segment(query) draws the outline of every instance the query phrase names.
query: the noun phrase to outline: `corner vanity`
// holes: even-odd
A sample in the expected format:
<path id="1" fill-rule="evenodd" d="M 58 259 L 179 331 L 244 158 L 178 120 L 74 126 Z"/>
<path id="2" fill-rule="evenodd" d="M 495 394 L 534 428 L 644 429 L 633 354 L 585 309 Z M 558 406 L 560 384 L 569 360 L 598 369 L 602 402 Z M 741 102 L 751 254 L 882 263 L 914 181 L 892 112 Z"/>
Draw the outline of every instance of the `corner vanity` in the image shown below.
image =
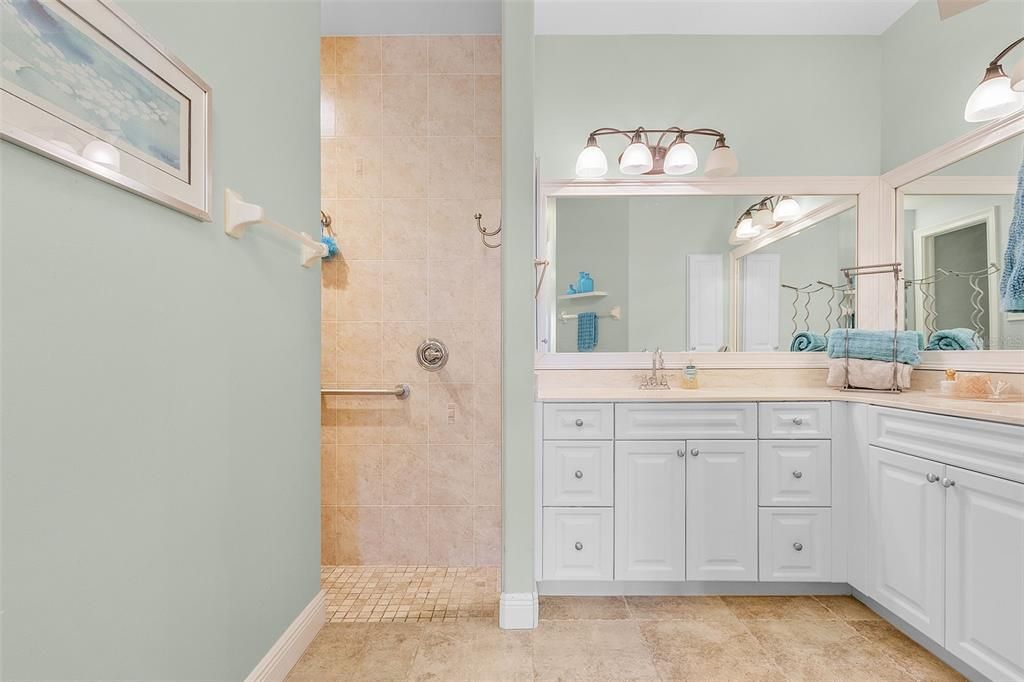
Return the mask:
<path id="1" fill-rule="evenodd" d="M 537 402 L 537 577 L 539 594 L 854 594 L 898 625 L 993 680 L 1024 678 L 1024 412 L 1010 408 L 968 417 L 986 406 L 904 395 L 847 393 L 811 388 L 791 391 L 798 399 L 780 399 L 781 390 L 765 390 L 763 399 L 750 390 L 644 391 L 629 389 L 542 390 Z"/>

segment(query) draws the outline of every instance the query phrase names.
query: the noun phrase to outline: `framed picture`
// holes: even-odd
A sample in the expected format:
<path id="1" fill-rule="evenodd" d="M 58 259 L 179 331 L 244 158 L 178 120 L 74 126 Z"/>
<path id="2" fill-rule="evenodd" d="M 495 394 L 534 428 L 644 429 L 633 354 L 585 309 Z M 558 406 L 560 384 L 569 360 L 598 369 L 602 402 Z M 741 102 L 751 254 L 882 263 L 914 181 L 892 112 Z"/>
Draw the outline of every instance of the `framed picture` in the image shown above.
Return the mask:
<path id="1" fill-rule="evenodd" d="M 122 10 L 106 0 L 0 0 L 0 137 L 100 179 L 204 221 L 209 221 L 211 204 L 210 133 L 211 87 L 138 27 Z"/>

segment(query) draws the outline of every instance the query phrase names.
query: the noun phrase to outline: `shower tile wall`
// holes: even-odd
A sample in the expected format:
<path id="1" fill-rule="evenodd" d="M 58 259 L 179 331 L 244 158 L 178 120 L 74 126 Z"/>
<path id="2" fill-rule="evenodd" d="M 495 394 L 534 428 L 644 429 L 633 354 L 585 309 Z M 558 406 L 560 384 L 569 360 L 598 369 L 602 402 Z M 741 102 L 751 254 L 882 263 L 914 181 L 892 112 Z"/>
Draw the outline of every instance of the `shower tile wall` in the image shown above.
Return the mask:
<path id="1" fill-rule="evenodd" d="M 329 397 L 322 400 L 322 563 L 332 565 L 498 565 L 500 542 L 500 251 L 483 247 L 472 214 L 483 213 L 485 227 L 496 226 L 500 212 L 500 42 L 497 36 L 390 37 L 325 37 L 321 43 L 321 144 L 323 205 L 333 217 L 341 255 L 324 263 L 322 294 L 322 381 L 324 385 L 372 386 L 410 383 L 413 395 L 406 399 Z M 415 361 L 415 349 L 425 337 L 438 337 L 452 353 L 447 367 L 439 373 L 424 372 Z"/>

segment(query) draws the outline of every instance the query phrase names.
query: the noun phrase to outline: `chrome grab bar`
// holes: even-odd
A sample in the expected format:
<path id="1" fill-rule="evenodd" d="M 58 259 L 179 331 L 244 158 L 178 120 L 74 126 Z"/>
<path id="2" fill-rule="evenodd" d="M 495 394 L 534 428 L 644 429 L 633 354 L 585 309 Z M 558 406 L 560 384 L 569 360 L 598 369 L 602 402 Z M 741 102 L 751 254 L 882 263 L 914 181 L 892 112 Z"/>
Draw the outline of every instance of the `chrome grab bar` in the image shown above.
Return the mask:
<path id="1" fill-rule="evenodd" d="M 321 395 L 362 396 L 392 396 L 400 400 L 408 398 L 411 393 L 411 387 L 407 384 L 399 384 L 392 388 L 341 388 L 321 387 Z"/>

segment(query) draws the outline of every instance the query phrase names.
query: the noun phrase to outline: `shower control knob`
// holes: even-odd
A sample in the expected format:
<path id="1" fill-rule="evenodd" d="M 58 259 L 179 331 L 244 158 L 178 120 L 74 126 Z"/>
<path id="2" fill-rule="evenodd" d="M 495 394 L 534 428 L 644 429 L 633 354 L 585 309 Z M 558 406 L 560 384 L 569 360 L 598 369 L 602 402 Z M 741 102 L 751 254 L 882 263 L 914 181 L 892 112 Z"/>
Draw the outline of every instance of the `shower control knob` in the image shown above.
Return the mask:
<path id="1" fill-rule="evenodd" d="M 583 419 L 579 418 L 578 417 L 575 421 L 575 425 L 578 427 L 583 427 L 584 423 Z"/>
<path id="2" fill-rule="evenodd" d="M 574 474 L 575 478 L 578 479 L 582 479 L 584 475 L 582 470 L 576 470 Z"/>
<path id="3" fill-rule="evenodd" d="M 798 479 L 802 478 L 802 472 L 798 470 L 796 470 L 792 472 L 793 477 L 797 479 Z"/>
<path id="4" fill-rule="evenodd" d="M 428 338 L 421 343 L 417 350 L 417 360 L 419 365 L 425 370 L 435 372 L 443 368 L 447 363 L 449 356 L 449 352 L 445 344 L 438 339 L 432 338 Z"/>
<path id="5" fill-rule="evenodd" d="M 584 546 L 582 542 L 577 541 L 574 546 L 577 551 L 582 551 Z"/>
<path id="6" fill-rule="evenodd" d="M 803 547 L 802 543 L 798 542 L 794 542 L 793 545 L 794 550 L 799 551 L 797 552 L 802 551 Z"/>

